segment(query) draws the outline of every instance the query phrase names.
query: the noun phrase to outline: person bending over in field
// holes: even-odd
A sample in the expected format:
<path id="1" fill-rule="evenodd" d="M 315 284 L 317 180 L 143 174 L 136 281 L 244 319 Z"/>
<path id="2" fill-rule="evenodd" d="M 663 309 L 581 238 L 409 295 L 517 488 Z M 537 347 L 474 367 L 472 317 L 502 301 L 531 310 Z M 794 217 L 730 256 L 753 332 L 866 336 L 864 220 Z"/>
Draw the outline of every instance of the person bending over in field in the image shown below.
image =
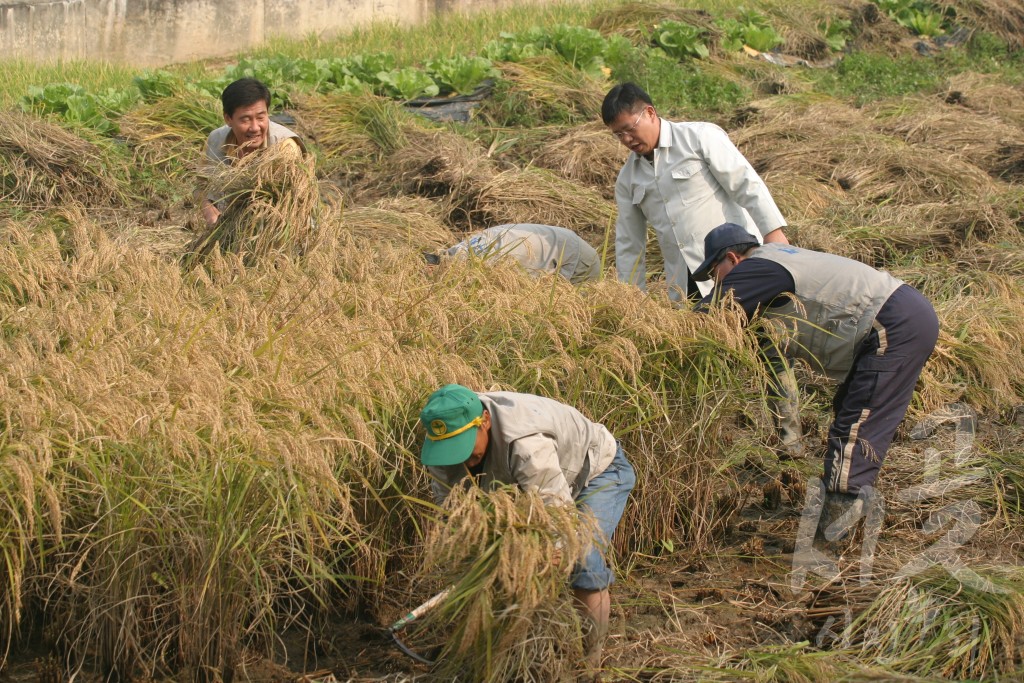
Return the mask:
<path id="1" fill-rule="evenodd" d="M 584 645 L 588 666 L 597 669 L 608 628 L 610 604 L 609 586 L 615 580 L 601 549 L 610 542 L 635 482 L 635 474 L 620 445 L 603 425 L 590 421 L 573 407 L 536 395 L 506 392 L 477 393 L 459 384 L 447 384 L 431 394 L 419 417 L 427 432 L 420 458 L 432 476 L 434 498 L 441 504 L 450 490 L 468 475 L 475 478 L 481 485 L 516 484 L 523 490 L 534 490 L 550 505 L 573 505 L 593 512 L 603 538 L 597 538 L 583 562 L 572 569 L 571 584 L 578 608 L 590 623 Z"/>
<path id="2" fill-rule="evenodd" d="M 219 165 L 228 165 L 254 152 L 276 146 L 298 158 L 305 154 L 305 146 L 297 134 L 285 127 L 270 120 L 269 111 L 271 97 L 268 87 L 255 78 L 243 78 L 230 83 L 221 94 L 224 125 L 212 132 L 208 138 L 205 151 L 207 169 L 214 169 Z M 218 220 L 222 210 L 219 199 L 206 194 L 205 189 L 201 188 L 196 192 L 206 226 L 213 226 Z"/>
<path id="3" fill-rule="evenodd" d="M 776 381 L 783 387 L 796 387 L 784 358 L 805 360 L 812 368 L 840 382 L 833 401 L 834 414 L 824 458 L 824 512 L 819 519 L 818 533 L 830 541 L 840 539 L 848 529 L 829 527 L 841 517 L 853 522 L 863 513 L 863 501 L 872 497 L 874 484 L 896 430 L 908 408 L 918 378 L 938 339 L 938 319 L 930 302 L 914 288 L 884 272 L 848 258 L 779 244 L 759 245 L 742 226 L 726 223 L 711 231 L 704 240 L 705 259 L 693 274 L 698 281 L 713 279 L 718 285 L 698 306 L 701 311 L 729 292 L 751 321 L 758 316 L 777 327 L 783 341 L 780 349 L 766 343 L 776 379 L 790 375 L 789 382 Z M 795 400 L 779 401 L 781 422 L 799 435 L 800 424 Z"/>
<path id="4" fill-rule="evenodd" d="M 517 224 L 505 224 L 486 229 L 447 249 L 442 256 L 467 258 L 470 254 L 482 258 L 501 258 L 508 257 L 516 260 L 529 272 L 534 275 L 554 273 L 560 274 L 574 284 L 598 280 L 601 274 L 600 258 L 594 248 L 572 231 L 562 227 L 538 224 L 521 223 Z M 441 256 L 434 254 L 424 254 L 425 260 L 434 265 L 440 262 Z"/>
<path id="5" fill-rule="evenodd" d="M 659 117 L 648 94 L 633 82 L 613 86 L 602 103 L 602 120 L 613 135 L 631 152 L 617 178 L 614 194 L 618 212 L 615 230 L 615 259 L 619 279 L 645 288 L 647 224 L 652 224 L 661 248 L 670 298 L 677 301 L 692 295 L 697 287 L 704 296 L 712 290 L 709 284 L 690 282 L 688 277 L 705 257 L 702 244 L 706 234 L 725 221 L 743 226 L 755 241 L 789 243 L 782 229 L 787 224 L 761 178 L 720 127 L 707 122 L 672 122 Z"/>

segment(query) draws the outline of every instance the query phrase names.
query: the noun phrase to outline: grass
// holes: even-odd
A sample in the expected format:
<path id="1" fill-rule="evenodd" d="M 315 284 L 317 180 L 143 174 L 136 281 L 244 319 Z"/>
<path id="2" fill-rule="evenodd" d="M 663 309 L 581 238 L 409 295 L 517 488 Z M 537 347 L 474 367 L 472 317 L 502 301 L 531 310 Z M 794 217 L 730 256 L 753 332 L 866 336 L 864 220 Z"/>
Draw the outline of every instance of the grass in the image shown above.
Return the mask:
<path id="1" fill-rule="evenodd" d="M 90 61 L 61 61 L 51 64 L 43 65 L 23 60 L 5 60 L 0 80 L 0 108 L 8 109 L 16 105 L 22 96 L 26 94 L 30 86 L 67 82 L 101 90 L 108 88 L 121 89 L 128 87 L 139 68 L 129 64 L 120 65 Z"/>

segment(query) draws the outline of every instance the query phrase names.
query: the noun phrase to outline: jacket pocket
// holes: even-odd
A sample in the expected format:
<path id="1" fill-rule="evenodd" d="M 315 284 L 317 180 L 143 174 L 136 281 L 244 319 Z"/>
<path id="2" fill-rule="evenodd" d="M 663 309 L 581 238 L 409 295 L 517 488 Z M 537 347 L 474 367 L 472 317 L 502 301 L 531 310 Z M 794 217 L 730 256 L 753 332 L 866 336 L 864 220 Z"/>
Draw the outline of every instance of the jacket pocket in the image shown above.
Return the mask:
<path id="1" fill-rule="evenodd" d="M 707 181 L 703 172 L 704 164 L 698 160 L 690 160 L 680 164 L 671 170 L 671 174 L 674 186 L 683 205 L 691 204 L 713 193 L 714 189 Z"/>

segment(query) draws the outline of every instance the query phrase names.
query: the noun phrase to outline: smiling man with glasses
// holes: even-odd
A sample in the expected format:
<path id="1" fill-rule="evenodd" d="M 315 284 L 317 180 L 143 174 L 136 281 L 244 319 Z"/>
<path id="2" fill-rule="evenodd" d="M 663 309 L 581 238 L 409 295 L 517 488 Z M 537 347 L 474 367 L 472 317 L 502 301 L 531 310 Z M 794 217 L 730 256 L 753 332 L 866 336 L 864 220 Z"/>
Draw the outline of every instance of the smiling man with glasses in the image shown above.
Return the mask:
<path id="1" fill-rule="evenodd" d="M 695 294 L 698 288 L 703 296 L 710 292 L 710 284 L 693 282 L 689 276 L 704 259 L 703 244 L 705 235 L 715 227 L 728 221 L 747 229 L 755 241 L 789 243 L 781 228 L 787 224 L 760 177 L 719 126 L 709 123 L 678 123 L 660 118 L 648 94 L 631 82 L 612 87 L 602 104 L 602 120 L 614 136 L 632 152 L 620 172 L 614 192 L 619 215 L 616 224 L 616 266 L 619 279 L 645 288 L 647 223 L 654 227 L 664 259 L 666 281 L 673 301 Z"/>

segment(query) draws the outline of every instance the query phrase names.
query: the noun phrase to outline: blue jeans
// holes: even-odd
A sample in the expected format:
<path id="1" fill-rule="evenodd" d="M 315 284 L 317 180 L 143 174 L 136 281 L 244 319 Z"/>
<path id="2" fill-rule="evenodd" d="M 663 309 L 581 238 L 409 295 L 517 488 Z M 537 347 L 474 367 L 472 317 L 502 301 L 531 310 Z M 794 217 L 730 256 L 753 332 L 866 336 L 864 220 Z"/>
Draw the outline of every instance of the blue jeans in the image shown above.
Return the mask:
<path id="1" fill-rule="evenodd" d="M 634 469 L 625 456 L 620 444 L 616 443 L 616 454 L 607 468 L 589 482 L 576 499 L 576 506 L 582 510 L 590 510 L 596 518 L 600 532 L 593 540 L 593 546 L 582 562 L 576 565 L 571 576 L 571 586 L 575 589 L 597 591 L 607 589 L 614 581 L 614 575 L 605 560 L 604 553 L 622 516 L 629 494 L 634 487 L 636 480 Z"/>

